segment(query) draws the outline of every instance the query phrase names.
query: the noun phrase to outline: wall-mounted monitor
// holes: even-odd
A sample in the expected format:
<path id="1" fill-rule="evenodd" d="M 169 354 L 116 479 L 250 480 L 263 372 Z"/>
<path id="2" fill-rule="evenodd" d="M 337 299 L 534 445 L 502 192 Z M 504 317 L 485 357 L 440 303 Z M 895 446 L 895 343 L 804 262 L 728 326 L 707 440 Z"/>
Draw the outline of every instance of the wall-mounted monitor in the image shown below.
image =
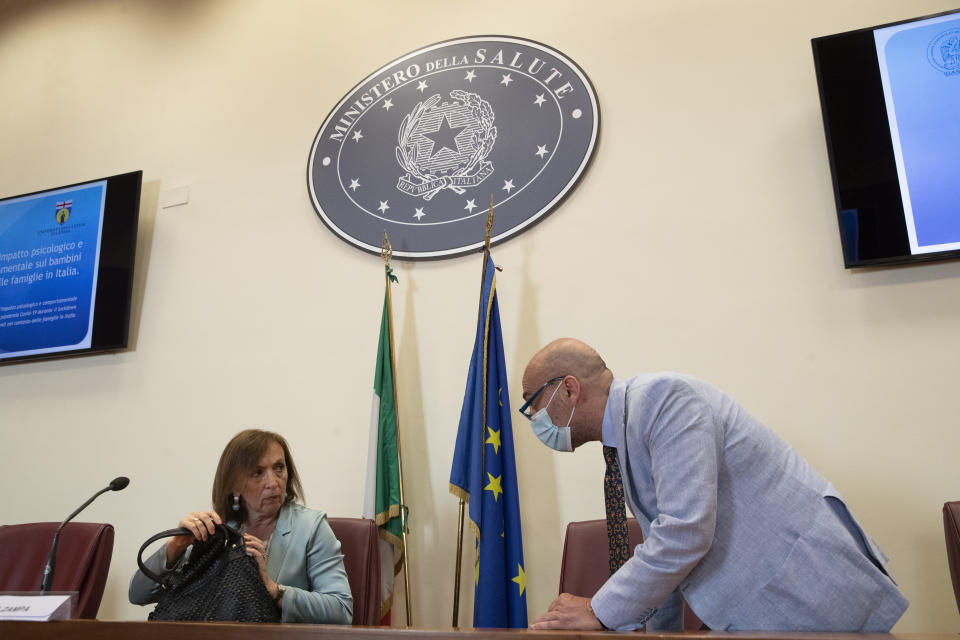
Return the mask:
<path id="1" fill-rule="evenodd" d="M 142 171 L 134 172 L 0 199 L 0 365 L 31 359 L 72 356 L 127 348 Z"/>
<path id="2" fill-rule="evenodd" d="M 960 257 L 960 10 L 813 39 L 812 43 L 833 182 L 845 265 L 849 267 L 879 266 Z"/>

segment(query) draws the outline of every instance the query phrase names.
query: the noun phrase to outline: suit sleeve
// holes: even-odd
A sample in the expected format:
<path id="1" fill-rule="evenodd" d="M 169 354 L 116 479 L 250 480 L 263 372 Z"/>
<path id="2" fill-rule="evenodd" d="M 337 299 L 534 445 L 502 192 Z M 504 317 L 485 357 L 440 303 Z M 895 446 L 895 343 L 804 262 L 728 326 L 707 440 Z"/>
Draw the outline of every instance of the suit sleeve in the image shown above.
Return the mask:
<path id="1" fill-rule="evenodd" d="M 723 444 L 723 434 L 708 404 L 684 381 L 672 378 L 657 379 L 646 387 L 640 397 L 627 400 L 627 447 L 644 446 L 649 450 L 651 465 L 649 472 L 654 482 L 657 508 L 647 539 L 636 547 L 634 555 L 604 585 L 593 598 L 592 605 L 597 616 L 607 627 L 624 630 L 637 628 L 651 618 L 710 549 L 715 531 L 719 468 Z M 624 469 L 623 473 L 643 473 L 648 470 Z"/>
<path id="2" fill-rule="evenodd" d="M 308 546 L 306 556 L 307 574 L 310 585 L 309 589 L 286 586 L 285 592 L 282 602 L 282 622 L 300 622 L 320 624 L 351 624 L 353 617 L 352 595 L 347 577 L 340 545 L 324 515 L 320 517 Z"/>

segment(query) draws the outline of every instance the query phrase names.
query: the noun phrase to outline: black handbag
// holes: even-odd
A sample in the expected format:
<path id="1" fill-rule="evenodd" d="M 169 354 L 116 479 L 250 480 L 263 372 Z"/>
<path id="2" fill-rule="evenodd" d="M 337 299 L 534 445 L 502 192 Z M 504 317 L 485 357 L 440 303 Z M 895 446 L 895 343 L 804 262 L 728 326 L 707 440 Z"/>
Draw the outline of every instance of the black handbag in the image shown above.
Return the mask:
<path id="1" fill-rule="evenodd" d="M 214 533 L 205 541 L 194 541 L 189 558 L 182 566 L 162 577 L 155 574 L 144 565 L 142 555 L 147 546 L 163 538 L 187 534 L 192 535 L 190 530 L 183 528 L 166 530 L 151 537 L 141 546 L 137 560 L 142 573 L 161 585 L 161 594 L 156 607 L 148 616 L 148 620 L 264 622 L 280 622 L 280 611 L 264 585 L 256 560 L 246 554 L 242 535 L 229 527 L 216 524 Z"/>

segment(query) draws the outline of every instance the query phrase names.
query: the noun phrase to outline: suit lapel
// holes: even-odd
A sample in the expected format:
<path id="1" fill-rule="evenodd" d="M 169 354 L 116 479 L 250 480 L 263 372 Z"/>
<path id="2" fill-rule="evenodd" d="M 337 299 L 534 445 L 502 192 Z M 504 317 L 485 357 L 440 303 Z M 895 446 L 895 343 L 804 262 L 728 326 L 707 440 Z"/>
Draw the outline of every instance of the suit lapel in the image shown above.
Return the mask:
<path id="1" fill-rule="evenodd" d="M 285 505 L 281 510 L 279 517 L 270 541 L 270 547 L 267 559 L 267 571 L 268 575 L 277 579 L 290 547 L 290 535 L 292 528 L 292 523 L 293 507 L 290 505 Z"/>
<path id="2" fill-rule="evenodd" d="M 611 388 L 611 392 L 618 395 L 614 398 L 615 406 L 614 423 L 617 440 L 617 454 L 622 474 L 625 500 L 628 508 L 641 525 L 646 536 L 649 529 L 650 521 L 649 517 L 638 501 L 634 480 L 637 476 L 633 473 L 628 448 L 638 444 L 629 442 L 627 430 L 628 409 L 627 402 L 627 392 L 629 388 L 629 383 L 617 385 Z"/>

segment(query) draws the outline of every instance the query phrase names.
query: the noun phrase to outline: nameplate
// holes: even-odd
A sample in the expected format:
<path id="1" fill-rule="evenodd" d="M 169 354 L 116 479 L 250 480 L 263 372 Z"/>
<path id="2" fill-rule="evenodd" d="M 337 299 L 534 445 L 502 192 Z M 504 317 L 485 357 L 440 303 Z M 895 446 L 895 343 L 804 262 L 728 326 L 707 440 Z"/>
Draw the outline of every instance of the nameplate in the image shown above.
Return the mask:
<path id="1" fill-rule="evenodd" d="M 70 595 L 26 595 L 20 596 L 0 595 L 0 620 L 42 621 L 57 620 L 66 620 L 70 618 Z"/>

